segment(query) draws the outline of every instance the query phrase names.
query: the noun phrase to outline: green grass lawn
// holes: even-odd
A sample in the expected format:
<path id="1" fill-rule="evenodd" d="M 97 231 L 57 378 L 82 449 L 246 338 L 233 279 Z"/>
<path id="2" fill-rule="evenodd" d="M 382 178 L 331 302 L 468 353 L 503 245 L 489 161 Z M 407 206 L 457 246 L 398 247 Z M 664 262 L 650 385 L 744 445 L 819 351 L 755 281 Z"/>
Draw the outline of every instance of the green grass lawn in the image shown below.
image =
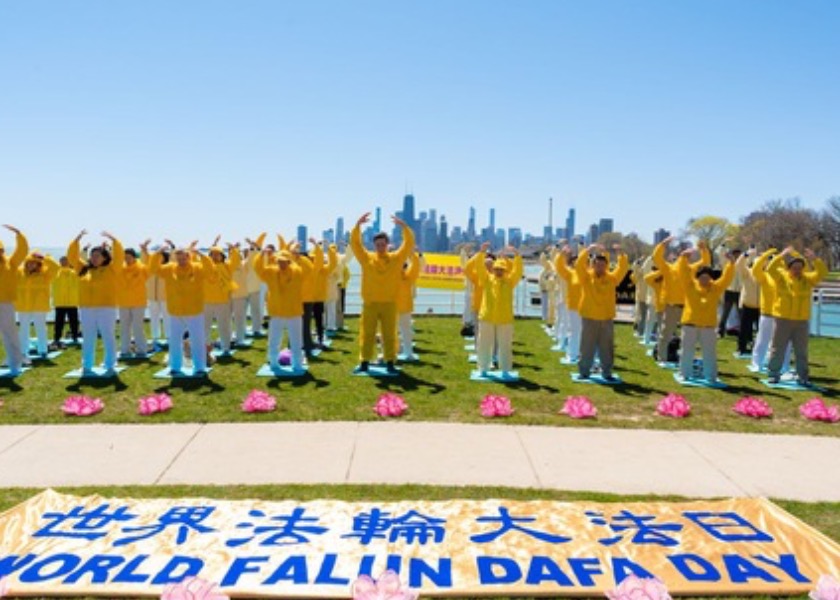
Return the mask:
<path id="1" fill-rule="evenodd" d="M 79 349 L 67 350 L 53 362 L 37 366 L 16 380 L 0 380 L 0 424 L 101 422 L 116 423 L 290 421 L 340 420 L 359 421 L 378 419 L 371 409 L 378 395 L 387 390 L 402 395 L 411 408 L 402 419 L 415 421 L 482 422 L 477 405 L 487 392 L 509 396 L 517 413 L 505 423 L 563 426 L 710 430 L 840 436 L 840 425 L 808 422 L 799 416 L 798 405 L 816 394 L 784 392 L 763 387 L 742 361 L 731 357 L 736 345 L 732 337 L 719 342 L 720 375 L 731 387 L 726 391 L 681 387 L 673 381 L 672 372 L 658 368 L 635 340 L 628 325 L 617 325 L 616 370 L 626 383 L 615 387 L 575 384 L 569 379 L 573 368 L 559 364 L 560 353 L 550 351 L 551 342 L 537 320 L 519 320 L 515 325 L 514 356 L 522 380 L 507 385 L 469 381 L 470 369 L 458 318 L 422 317 L 416 318 L 416 348 L 422 362 L 404 366 L 401 376 L 384 380 L 350 375 L 357 360 L 356 319 L 349 319 L 350 331 L 335 338 L 333 348 L 311 361 L 309 374 L 301 379 L 285 380 L 259 378 L 254 375 L 265 358 L 265 339 L 257 340 L 252 348 L 238 351 L 229 361 L 217 363 L 207 381 L 173 381 L 153 379 L 152 374 L 164 366 L 164 354 L 158 354 L 149 362 L 134 363 L 115 380 L 85 381 L 62 379 L 64 373 L 79 366 Z M 840 390 L 835 355 L 840 349 L 838 340 L 812 337 L 810 348 L 813 380 L 827 389 L 822 396 L 836 399 Z M 86 419 L 68 418 L 61 413 L 62 400 L 73 393 L 101 397 L 107 407 L 101 414 Z M 774 418 L 758 421 L 733 414 L 731 404 L 743 395 L 762 396 L 773 406 Z M 568 395 L 588 395 L 599 409 L 598 419 L 578 421 L 556 414 Z M 672 391 L 685 395 L 694 407 L 691 417 L 684 419 L 671 419 L 655 415 L 656 402 Z M 254 388 L 266 390 L 278 397 L 278 408 L 274 413 L 255 415 L 241 413 L 240 402 Z M 137 399 L 152 392 L 168 392 L 176 405 L 170 413 L 146 417 L 137 415 Z"/>

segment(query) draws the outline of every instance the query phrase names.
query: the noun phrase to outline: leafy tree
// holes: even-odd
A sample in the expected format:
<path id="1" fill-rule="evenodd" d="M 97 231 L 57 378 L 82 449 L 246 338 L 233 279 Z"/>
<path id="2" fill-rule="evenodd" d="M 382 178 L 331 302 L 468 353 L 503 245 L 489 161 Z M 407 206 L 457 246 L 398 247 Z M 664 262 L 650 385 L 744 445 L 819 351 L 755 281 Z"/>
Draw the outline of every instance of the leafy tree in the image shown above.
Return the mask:
<path id="1" fill-rule="evenodd" d="M 730 222 L 726 218 L 707 215 L 693 218 L 689 220 L 683 233 L 683 237 L 689 237 L 693 238 L 697 241 L 704 240 L 708 243 L 710 249 L 713 253 L 729 239 L 737 239 L 739 231 L 739 226 Z"/>

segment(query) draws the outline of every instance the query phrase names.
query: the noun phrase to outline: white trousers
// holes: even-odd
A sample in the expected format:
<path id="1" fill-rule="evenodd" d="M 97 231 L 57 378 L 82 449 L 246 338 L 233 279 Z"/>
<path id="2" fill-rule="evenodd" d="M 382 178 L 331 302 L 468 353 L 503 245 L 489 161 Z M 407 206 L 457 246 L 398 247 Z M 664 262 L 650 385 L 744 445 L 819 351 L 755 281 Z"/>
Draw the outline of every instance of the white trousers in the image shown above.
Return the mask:
<path id="1" fill-rule="evenodd" d="M 568 328 L 568 334 L 569 340 L 566 354 L 569 360 L 576 361 L 580 359 L 580 352 L 582 329 L 582 319 L 578 310 L 567 310 Z"/>
<path id="2" fill-rule="evenodd" d="M 5 303 L 0 303 L 0 333 L 2 337 L 6 355 L 6 361 L 11 372 L 15 373 L 19 373 L 22 365 L 24 356 L 22 352 L 18 330 L 15 317 L 15 309 L 13 303 L 9 302 Z"/>
<path id="3" fill-rule="evenodd" d="M 166 303 L 162 301 L 150 301 L 148 304 L 150 318 L 151 334 L 153 339 L 156 340 L 168 337 L 168 317 L 166 309 Z"/>
<path id="4" fill-rule="evenodd" d="M 680 370 L 683 377 L 687 379 L 693 377 L 693 364 L 696 346 L 699 340 L 702 352 L 704 379 L 712 383 L 717 380 L 718 371 L 717 366 L 717 334 L 716 327 L 698 327 L 687 325 L 682 325 L 682 333 L 680 363 Z"/>
<path id="5" fill-rule="evenodd" d="M 260 332 L 262 328 L 262 324 L 264 316 L 263 305 L 264 307 L 262 287 L 260 290 L 253 292 L 248 295 L 248 307 L 251 320 L 252 331 L 256 333 Z"/>
<path id="6" fill-rule="evenodd" d="M 229 301 L 224 303 L 206 303 L 204 310 L 205 324 L 205 340 L 210 343 L 211 337 L 210 333 L 213 320 L 217 322 L 221 349 L 224 351 L 229 351 L 231 346 L 232 333 L 231 329 L 232 317 L 231 305 Z"/>
<path id="7" fill-rule="evenodd" d="M 289 345 L 292 355 L 292 367 L 300 370 L 303 366 L 303 347 L 302 320 L 300 316 L 291 318 L 271 317 L 269 322 L 268 343 L 268 363 L 272 368 L 277 366 L 279 362 L 280 345 L 284 330 L 287 332 L 289 339 Z"/>
<path id="8" fill-rule="evenodd" d="M 338 327 L 337 318 L 338 298 L 333 300 L 329 300 L 325 303 L 326 315 L 326 323 L 325 328 L 330 331 L 336 331 Z"/>
<path id="9" fill-rule="evenodd" d="M 116 337 L 115 333 L 116 323 L 116 309 L 112 307 L 79 307 L 79 314 L 83 337 L 82 342 L 82 369 L 87 370 L 93 369 L 95 360 L 95 351 L 97 336 L 102 338 L 104 349 L 103 366 L 107 371 L 116 367 Z"/>
<path id="10" fill-rule="evenodd" d="M 477 361 L 479 370 L 485 372 L 490 370 L 494 348 L 497 348 L 498 367 L 502 371 L 511 371 L 513 363 L 512 358 L 513 324 L 494 324 L 479 320 L 479 328 L 477 342 Z"/>
<path id="11" fill-rule="evenodd" d="M 413 355 L 413 338 L 412 313 L 400 313 L 398 317 L 398 324 L 400 340 L 400 353 L 409 356 Z"/>
<path id="12" fill-rule="evenodd" d="M 554 328 L 554 337 L 557 342 L 561 344 L 568 335 L 569 325 L 569 312 L 565 303 L 565 302 L 559 299 L 555 300 L 556 304 Z"/>
<path id="13" fill-rule="evenodd" d="M 245 341 L 247 320 L 246 316 L 248 301 L 248 296 L 243 297 L 234 297 L 232 300 L 232 309 L 234 329 L 234 338 L 237 343 L 242 343 Z"/>
<path id="14" fill-rule="evenodd" d="M 655 305 L 651 303 L 652 304 L 647 304 L 647 315 L 642 336 L 645 344 L 652 343 L 652 336 L 654 333 L 654 329 L 661 325 L 661 321 L 663 316 L 663 312 L 656 312 Z"/>
<path id="15" fill-rule="evenodd" d="M 193 372 L 203 372 L 207 370 L 206 357 L 205 324 L 204 314 L 193 316 L 169 316 L 169 369 L 175 371 L 181 371 L 183 366 L 183 338 L 185 332 L 189 334 Z"/>
<path id="16" fill-rule="evenodd" d="M 19 334 L 20 342 L 20 347 L 24 355 L 28 355 L 29 342 L 30 338 L 30 326 L 34 326 L 37 340 L 37 350 L 38 354 L 45 355 L 48 351 L 48 344 L 46 320 L 47 312 L 22 312 L 17 314 L 20 324 Z"/>
<path id="17" fill-rule="evenodd" d="M 766 368 L 769 357 L 769 350 L 772 339 L 775 320 L 774 317 L 761 314 L 759 320 L 758 329 L 754 343 L 752 357 L 752 366 L 759 370 Z M 786 348 L 781 373 L 788 373 L 793 345 L 789 343 Z"/>
<path id="18" fill-rule="evenodd" d="M 135 344 L 136 351 L 141 354 L 145 354 L 148 351 L 144 326 L 145 309 L 142 307 L 119 307 L 120 334 L 120 353 L 127 354 L 131 352 L 131 345 L 132 337 Z"/>

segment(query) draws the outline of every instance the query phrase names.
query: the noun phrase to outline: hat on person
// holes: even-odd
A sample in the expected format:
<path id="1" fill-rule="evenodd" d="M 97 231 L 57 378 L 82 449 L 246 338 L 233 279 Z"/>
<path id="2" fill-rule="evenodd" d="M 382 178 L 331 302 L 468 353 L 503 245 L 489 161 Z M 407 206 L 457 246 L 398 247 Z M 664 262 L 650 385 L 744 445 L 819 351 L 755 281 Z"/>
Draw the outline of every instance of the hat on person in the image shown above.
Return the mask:
<path id="1" fill-rule="evenodd" d="M 502 258 L 497 258 L 493 263 L 492 269 L 498 269 L 507 270 L 508 268 L 508 262 L 506 259 Z"/>
<path id="2" fill-rule="evenodd" d="M 127 248 L 123 251 L 125 255 L 129 255 L 135 258 L 135 260 L 138 256 L 138 255 L 137 251 L 133 248 Z"/>
<path id="3" fill-rule="evenodd" d="M 278 253 L 277 261 L 287 262 L 291 262 L 292 261 L 292 257 L 291 253 L 287 250 L 283 250 Z"/>

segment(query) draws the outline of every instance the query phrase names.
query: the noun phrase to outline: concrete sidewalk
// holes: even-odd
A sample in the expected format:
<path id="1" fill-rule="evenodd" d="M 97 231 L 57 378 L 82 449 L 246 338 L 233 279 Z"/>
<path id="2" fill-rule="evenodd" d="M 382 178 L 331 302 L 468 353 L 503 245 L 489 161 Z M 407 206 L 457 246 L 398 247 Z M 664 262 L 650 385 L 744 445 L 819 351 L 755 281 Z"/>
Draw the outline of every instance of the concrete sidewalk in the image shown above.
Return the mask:
<path id="1" fill-rule="evenodd" d="M 624 494 L 677 494 L 691 497 L 760 496 L 808 501 L 840 501 L 840 438 L 776 435 L 512 426 L 507 425 L 392 422 L 341 422 L 285 423 L 247 424 L 87 425 L 0 426 L 0 487 L 37 487 L 89 485 L 247 484 L 389 484 L 478 485 L 608 492 Z"/>

